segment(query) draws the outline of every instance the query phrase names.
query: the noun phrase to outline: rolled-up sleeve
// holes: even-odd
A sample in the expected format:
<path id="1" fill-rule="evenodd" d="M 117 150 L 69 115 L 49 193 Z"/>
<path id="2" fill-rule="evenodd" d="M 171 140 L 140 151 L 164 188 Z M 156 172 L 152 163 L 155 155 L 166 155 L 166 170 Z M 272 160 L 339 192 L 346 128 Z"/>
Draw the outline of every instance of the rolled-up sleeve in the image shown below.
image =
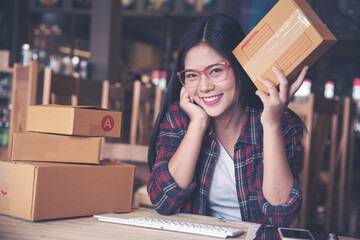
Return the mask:
<path id="1" fill-rule="evenodd" d="M 185 189 L 179 187 L 171 175 L 168 168 L 168 164 L 172 156 L 174 155 L 184 136 L 186 131 L 184 121 L 186 121 L 186 116 L 178 114 L 180 110 L 176 107 L 178 106 L 172 106 L 166 114 L 165 113 L 164 119 L 160 126 L 160 130 L 157 138 L 156 149 L 156 160 L 150 175 L 147 186 L 149 195 L 152 203 L 156 211 L 161 214 L 168 215 L 175 213 L 184 203 L 190 196 L 196 187 L 196 179 L 194 178 L 191 184 Z"/>
<path id="2" fill-rule="evenodd" d="M 266 199 L 263 194 L 263 190 L 258 192 L 258 196 L 259 204 L 261 205 L 263 213 L 265 214 L 269 222 L 273 225 L 277 227 L 284 226 L 290 226 L 291 223 L 295 221 L 298 216 L 301 205 L 302 197 L 298 182 L 295 179 L 293 188 L 288 198 L 284 204 L 276 206 L 271 205 Z"/>
<path id="3" fill-rule="evenodd" d="M 300 212 L 302 200 L 302 196 L 301 191 L 299 184 L 299 172 L 301 168 L 303 156 L 303 148 L 302 144 L 303 130 L 303 126 L 301 120 L 296 117 L 291 117 L 292 113 L 288 113 L 287 118 L 285 118 L 284 126 L 288 126 L 283 130 L 284 137 L 284 141 L 286 153 L 294 179 L 293 187 L 285 203 L 281 205 L 275 206 L 271 205 L 266 199 L 263 194 L 262 188 L 258 192 L 258 200 L 263 212 L 266 216 L 271 224 L 275 226 L 288 226 L 295 221 L 298 216 Z"/>

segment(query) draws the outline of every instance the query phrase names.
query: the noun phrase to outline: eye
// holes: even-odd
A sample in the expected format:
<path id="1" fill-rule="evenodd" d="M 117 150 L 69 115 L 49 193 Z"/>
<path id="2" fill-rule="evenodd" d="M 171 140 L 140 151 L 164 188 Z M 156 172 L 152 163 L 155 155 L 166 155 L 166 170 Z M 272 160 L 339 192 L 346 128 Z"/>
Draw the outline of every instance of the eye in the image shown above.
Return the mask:
<path id="1" fill-rule="evenodd" d="M 220 66 L 218 65 L 216 66 L 212 66 L 209 70 L 210 76 L 216 76 L 222 73 L 223 71 L 224 73 L 224 68 L 221 64 Z"/>
<path id="2" fill-rule="evenodd" d="M 196 72 L 187 72 L 183 73 L 185 74 L 185 79 L 188 80 L 193 80 L 197 78 L 198 76 Z"/>

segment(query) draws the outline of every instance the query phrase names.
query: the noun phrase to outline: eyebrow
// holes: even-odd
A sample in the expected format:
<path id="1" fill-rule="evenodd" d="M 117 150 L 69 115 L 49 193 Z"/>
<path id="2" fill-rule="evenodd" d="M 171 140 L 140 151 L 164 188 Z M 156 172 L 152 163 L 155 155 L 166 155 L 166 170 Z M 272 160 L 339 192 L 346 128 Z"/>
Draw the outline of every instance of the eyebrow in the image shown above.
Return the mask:
<path id="1" fill-rule="evenodd" d="M 214 65 L 226 63 L 228 61 L 222 61 L 214 63 L 208 65 L 204 68 L 201 70 L 205 70 L 204 69 Z M 194 68 L 184 68 L 184 70 L 197 70 Z M 197 71 L 199 71 L 198 69 Z"/>

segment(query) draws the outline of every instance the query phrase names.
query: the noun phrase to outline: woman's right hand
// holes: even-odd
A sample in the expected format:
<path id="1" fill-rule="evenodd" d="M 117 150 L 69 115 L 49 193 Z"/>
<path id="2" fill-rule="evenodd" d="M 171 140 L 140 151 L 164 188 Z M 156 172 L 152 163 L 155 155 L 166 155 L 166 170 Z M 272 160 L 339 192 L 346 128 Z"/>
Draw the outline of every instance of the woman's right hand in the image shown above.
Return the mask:
<path id="1" fill-rule="evenodd" d="M 187 130 L 180 144 L 177 148 L 175 154 L 171 158 L 168 164 L 168 168 L 171 175 L 179 186 L 184 189 L 188 188 L 194 178 L 197 163 L 201 149 L 202 142 L 203 138 L 208 126 L 210 118 L 206 112 L 201 107 L 196 104 L 186 88 L 182 87 L 180 94 L 180 108 L 189 116 L 190 120 Z"/>
<path id="2" fill-rule="evenodd" d="M 180 106 L 183 111 L 188 115 L 191 121 L 192 122 L 196 122 L 205 123 L 204 127 L 205 126 L 207 127 L 209 123 L 210 118 L 203 108 L 202 108 L 198 105 L 195 103 L 193 98 L 185 87 L 182 87 L 181 91 L 180 92 Z"/>

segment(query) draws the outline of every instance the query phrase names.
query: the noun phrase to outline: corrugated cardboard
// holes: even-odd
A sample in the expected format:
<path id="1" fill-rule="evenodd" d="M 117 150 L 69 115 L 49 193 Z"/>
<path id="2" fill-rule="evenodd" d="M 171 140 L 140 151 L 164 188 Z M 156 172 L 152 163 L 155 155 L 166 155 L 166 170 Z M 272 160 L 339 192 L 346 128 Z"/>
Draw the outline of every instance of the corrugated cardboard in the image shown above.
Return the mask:
<path id="1" fill-rule="evenodd" d="M 39 133 L 25 132 L 14 133 L 13 141 L 13 145 L 11 157 L 12 160 L 29 161 L 65 162 L 72 163 L 80 163 L 99 164 L 100 160 L 102 137 L 85 137 Z"/>
<path id="2" fill-rule="evenodd" d="M 278 85 L 278 81 L 271 68 L 275 66 L 282 70 L 290 82 L 293 82 L 304 66 L 310 66 L 328 50 L 337 40 L 329 30 L 323 23 L 305 0 L 280 0 L 243 40 L 234 50 L 233 53 L 245 70 L 258 89 L 268 92 L 267 88 L 261 83 L 257 81 L 258 75 L 266 78 Z"/>
<path id="3" fill-rule="evenodd" d="M 131 207 L 134 173 L 135 167 L 127 164 L 108 162 L 103 162 L 99 165 L 74 164 L 35 162 L 14 162 L 0 161 L 0 213 L 28 220 L 34 221 L 48 219 L 72 217 L 115 212 L 130 212 Z"/>
<path id="4" fill-rule="evenodd" d="M 49 104 L 51 105 L 34 105 L 28 107 L 27 118 L 27 131 L 62 134 L 70 135 L 87 136 L 120 137 L 121 125 L 121 119 L 122 113 L 99 108 L 79 106 L 57 105 Z"/>

